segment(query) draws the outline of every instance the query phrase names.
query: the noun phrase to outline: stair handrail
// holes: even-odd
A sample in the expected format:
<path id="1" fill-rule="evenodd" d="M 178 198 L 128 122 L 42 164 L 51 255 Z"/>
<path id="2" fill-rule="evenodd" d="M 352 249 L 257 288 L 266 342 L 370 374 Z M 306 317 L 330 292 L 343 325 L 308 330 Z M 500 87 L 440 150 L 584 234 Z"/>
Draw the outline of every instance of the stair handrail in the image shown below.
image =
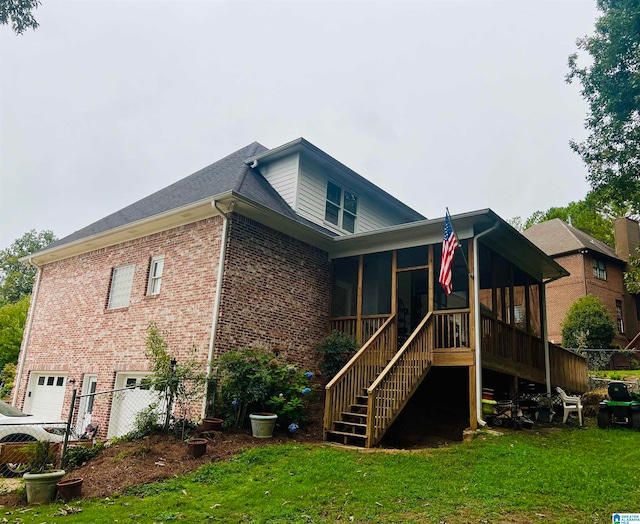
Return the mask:
<path id="1" fill-rule="evenodd" d="M 325 387 L 326 392 L 325 405 L 324 427 L 325 431 L 331 430 L 332 421 L 336 419 L 336 415 L 347 408 L 350 399 L 354 400 L 359 391 L 368 386 L 374 380 L 374 376 L 361 377 L 362 385 L 358 384 L 355 375 L 355 369 L 360 362 L 369 351 L 378 341 L 385 331 L 393 327 L 393 323 L 396 315 L 392 313 L 374 334 L 353 356 L 345 365 L 328 383 Z M 349 399 L 347 398 L 346 391 L 342 399 L 337 399 L 334 391 L 339 385 L 347 380 L 347 378 L 352 378 L 349 388 Z M 377 363 L 381 366 L 387 362 L 386 359 Z M 375 370 L 371 369 L 368 374 L 375 373 Z"/>
<path id="2" fill-rule="evenodd" d="M 377 443 L 408 401 L 411 396 L 430 368 L 432 363 L 434 341 L 432 332 L 428 333 L 433 324 L 430 321 L 433 315 L 430 311 L 424 318 L 368 389 L 367 447 L 372 447 Z M 385 399 L 392 403 L 383 415 L 378 415 L 377 410 L 379 397 L 378 392 L 382 389 L 381 385 L 387 382 L 393 371 L 405 361 L 409 355 L 414 353 L 420 357 L 419 349 L 426 349 L 425 358 L 417 359 L 418 367 L 408 368 L 408 371 L 415 371 L 411 377 L 411 383 L 408 391 L 403 392 L 402 397 L 398 398 L 400 392 L 395 389 Z M 425 348 L 418 347 L 418 342 L 427 343 Z M 426 332 L 426 337 L 419 338 Z"/>

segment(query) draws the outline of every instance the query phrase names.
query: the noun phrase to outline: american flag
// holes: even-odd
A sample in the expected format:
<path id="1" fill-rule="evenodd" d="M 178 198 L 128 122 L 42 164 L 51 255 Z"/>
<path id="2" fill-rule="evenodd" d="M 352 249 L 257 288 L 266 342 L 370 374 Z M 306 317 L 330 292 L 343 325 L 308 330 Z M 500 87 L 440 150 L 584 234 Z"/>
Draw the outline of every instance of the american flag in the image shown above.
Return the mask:
<path id="1" fill-rule="evenodd" d="M 447 295 L 451 294 L 452 290 L 452 268 L 455 251 L 459 246 L 452 227 L 448 213 L 445 217 L 445 222 L 443 242 L 442 251 L 441 266 L 440 270 L 439 281 Z"/>

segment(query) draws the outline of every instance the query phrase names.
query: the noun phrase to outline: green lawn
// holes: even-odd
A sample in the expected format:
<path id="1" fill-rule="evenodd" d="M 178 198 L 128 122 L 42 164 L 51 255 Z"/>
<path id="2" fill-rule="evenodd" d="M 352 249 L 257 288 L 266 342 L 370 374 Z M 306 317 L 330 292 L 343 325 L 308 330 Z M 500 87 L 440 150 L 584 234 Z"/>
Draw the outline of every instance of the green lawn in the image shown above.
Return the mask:
<path id="1" fill-rule="evenodd" d="M 607 430 L 563 428 L 544 434 L 526 430 L 502 436 L 479 436 L 473 441 L 444 448 L 407 452 L 360 452 L 329 447 L 288 444 L 249 450 L 230 461 L 209 465 L 189 476 L 147 485 L 107 500 L 78 501 L 70 504 L 82 512 L 56 517 L 64 506 L 60 504 L 5 512 L 3 522 L 120 522 L 253 522 L 258 523 L 359 522 L 438 522 L 457 523 L 480 522 L 527 523 L 531 522 L 588 523 L 610 522 L 613 512 L 640 512 L 640 432 L 616 428 Z"/>

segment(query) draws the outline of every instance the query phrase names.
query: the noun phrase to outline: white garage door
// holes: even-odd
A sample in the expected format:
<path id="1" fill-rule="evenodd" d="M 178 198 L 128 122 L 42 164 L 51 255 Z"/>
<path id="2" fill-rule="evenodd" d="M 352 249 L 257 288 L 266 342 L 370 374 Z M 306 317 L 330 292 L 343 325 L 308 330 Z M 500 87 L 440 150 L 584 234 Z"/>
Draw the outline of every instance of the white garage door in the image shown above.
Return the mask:
<path id="1" fill-rule="evenodd" d="M 62 413 L 62 409 L 66 385 L 66 375 L 52 373 L 44 374 L 40 374 L 32 373 L 30 379 L 25 402 L 25 407 L 24 411 L 47 421 L 56 421 L 67 418 Z"/>
<path id="2" fill-rule="evenodd" d="M 159 422 L 163 420 L 162 414 L 165 409 L 164 403 L 160 401 L 160 397 L 157 391 L 140 387 L 142 379 L 149 374 L 141 373 L 119 373 L 116 378 L 116 387 L 117 391 L 113 394 L 111 411 L 108 434 L 108 438 L 118 437 L 126 434 L 135 429 L 136 416 L 142 411 L 146 409 L 153 404 L 157 404 L 158 420 Z M 120 388 L 128 388 L 123 390 Z"/>

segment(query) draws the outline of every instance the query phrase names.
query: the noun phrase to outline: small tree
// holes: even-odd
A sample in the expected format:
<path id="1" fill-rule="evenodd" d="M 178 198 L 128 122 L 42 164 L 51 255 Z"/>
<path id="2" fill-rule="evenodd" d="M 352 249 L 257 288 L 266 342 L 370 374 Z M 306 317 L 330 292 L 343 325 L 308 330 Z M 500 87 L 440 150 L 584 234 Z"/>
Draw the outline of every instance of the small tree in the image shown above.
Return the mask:
<path id="1" fill-rule="evenodd" d="M 173 411 L 174 402 L 180 409 L 182 424 L 182 435 L 183 439 L 189 408 L 192 403 L 204 395 L 206 379 L 206 374 L 201 371 L 203 364 L 192 355 L 183 362 L 179 362 L 170 354 L 168 345 L 159 329 L 155 323 L 150 323 L 148 328 L 147 343 L 145 354 L 152 364 L 152 374 L 149 380 L 149 385 L 157 391 L 161 391 L 165 393 L 167 400 L 167 412 L 164 425 L 168 430 L 171 415 Z"/>
<path id="2" fill-rule="evenodd" d="M 589 349 L 601 349 L 610 348 L 616 332 L 615 325 L 609 313 L 599 299 L 591 295 L 587 295 L 578 299 L 569 309 L 562 325 L 562 339 L 564 347 L 582 350 Z M 593 370 L 605 367 L 609 360 L 609 352 L 587 351 L 587 361 L 589 369 Z"/>

